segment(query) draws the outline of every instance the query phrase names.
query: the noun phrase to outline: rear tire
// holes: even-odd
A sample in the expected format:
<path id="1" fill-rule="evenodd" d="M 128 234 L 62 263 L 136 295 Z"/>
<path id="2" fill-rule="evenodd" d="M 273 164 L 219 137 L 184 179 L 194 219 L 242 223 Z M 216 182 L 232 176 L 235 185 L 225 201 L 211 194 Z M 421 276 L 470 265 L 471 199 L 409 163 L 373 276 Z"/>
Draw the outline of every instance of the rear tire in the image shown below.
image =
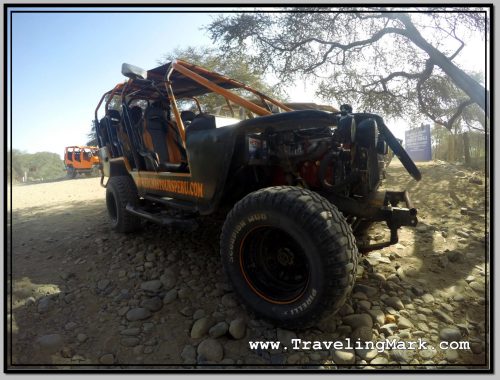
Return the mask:
<path id="1" fill-rule="evenodd" d="M 226 271 L 236 291 L 245 303 L 258 314 L 283 326 L 304 328 L 312 325 L 323 317 L 326 312 L 336 313 L 346 301 L 355 282 L 358 253 L 353 234 L 345 219 L 335 206 L 314 192 L 296 187 L 281 186 L 262 189 L 248 195 L 237 203 L 226 219 L 221 236 L 221 256 Z"/>
<path id="2" fill-rule="evenodd" d="M 106 189 L 106 204 L 112 227 L 115 231 L 123 233 L 133 232 L 140 228 L 141 222 L 140 218 L 126 211 L 126 207 L 129 203 L 133 206 L 138 204 L 139 199 L 135 183 L 133 181 L 129 176 L 116 176 L 109 179 Z"/>

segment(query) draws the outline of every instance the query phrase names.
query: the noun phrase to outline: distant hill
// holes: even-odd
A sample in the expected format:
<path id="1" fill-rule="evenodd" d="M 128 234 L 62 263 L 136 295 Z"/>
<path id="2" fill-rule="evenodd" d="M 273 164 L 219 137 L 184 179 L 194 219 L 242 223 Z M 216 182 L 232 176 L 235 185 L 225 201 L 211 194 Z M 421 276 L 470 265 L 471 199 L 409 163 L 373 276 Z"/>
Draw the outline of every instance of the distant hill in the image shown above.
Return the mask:
<path id="1" fill-rule="evenodd" d="M 16 149 L 12 149 L 12 165 L 8 165 L 8 174 L 12 174 L 12 178 L 13 182 L 22 182 L 26 173 L 27 175 L 27 181 L 53 180 L 61 178 L 65 176 L 65 166 L 59 155 L 55 153 L 49 152 L 26 153 Z M 8 160 L 10 160 L 10 152 L 8 152 Z"/>

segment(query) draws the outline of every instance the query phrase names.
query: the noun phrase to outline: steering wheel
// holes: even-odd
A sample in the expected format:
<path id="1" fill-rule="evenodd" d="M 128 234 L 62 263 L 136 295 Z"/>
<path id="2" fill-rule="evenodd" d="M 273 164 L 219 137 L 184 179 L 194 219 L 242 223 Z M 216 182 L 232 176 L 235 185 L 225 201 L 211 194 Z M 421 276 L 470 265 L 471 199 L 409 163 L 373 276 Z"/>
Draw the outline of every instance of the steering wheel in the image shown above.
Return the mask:
<path id="1" fill-rule="evenodd" d="M 406 151 L 385 124 L 379 122 L 378 126 L 379 130 L 384 137 L 388 145 L 399 159 L 405 168 L 409 173 L 415 180 L 420 181 L 422 177 L 419 170 L 412 159 L 411 159 Z"/>

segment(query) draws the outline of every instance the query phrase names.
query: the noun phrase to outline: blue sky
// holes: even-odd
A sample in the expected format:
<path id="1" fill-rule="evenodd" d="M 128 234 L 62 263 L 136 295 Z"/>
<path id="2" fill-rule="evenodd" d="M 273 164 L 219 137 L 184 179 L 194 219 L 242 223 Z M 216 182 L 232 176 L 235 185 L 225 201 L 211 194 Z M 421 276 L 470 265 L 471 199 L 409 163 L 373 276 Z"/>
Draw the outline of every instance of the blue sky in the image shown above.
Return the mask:
<path id="1" fill-rule="evenodd" d="M 115 8 L 116 13 L 14 13 L 12 19 L 12 63 L 13 87 L 12 100 L 12 148 L 30 152 L 49 151 L 62 155 L 66 145 L 83 145 L 87 140 L 87 134 L 90 130 L 95 108 L 102 94 L 127 78 L 121 76 L 121 63 L 126 62 L 148 69 L 155 67 L 164 54 L 182 46 L 210 46 L 212 42 L 201 28 L 209 23 L 216 13 L 118 13 L 119 9 Z M 484 67 L 484 42 L 475 43 L 469 42 L 462 53 L 461 65 L 465 68 L 476 69 Z M 313 90 L 302 83 L 298 83 L 288 93 L 290 101 L 317 101 L 313 95 Z M 404 138 L 404 132 L 408 127 L 404 121 L 392 123 L 391 128 L 397 137 Z"/>
<path id="2" fill-rule="evenodd" d="M 85 144 L 91 125 L 95 108 L 102 94 L 127 78 L 121 75 L 121 63 L 126 62 L 148 69 L 157 66 L 157 60 L 174 48 L 189 45 L 209 45 L 211 40 L 199 28 L 212 20 L 209 14 L 185 13 L 129 13 L 14 13 L 12 21 L 12 68 L 13 82 L 12 105 L 12 147 L 30 152 L 51 151 L 62 155 L 65 145 Z"/>

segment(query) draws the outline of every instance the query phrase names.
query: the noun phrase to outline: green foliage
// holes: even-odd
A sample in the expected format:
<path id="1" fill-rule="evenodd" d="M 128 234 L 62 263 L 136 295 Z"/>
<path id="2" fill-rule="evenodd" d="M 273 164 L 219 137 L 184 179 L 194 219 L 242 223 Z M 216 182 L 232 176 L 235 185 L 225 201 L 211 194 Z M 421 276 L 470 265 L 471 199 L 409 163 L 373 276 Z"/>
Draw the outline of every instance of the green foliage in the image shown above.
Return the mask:
<path id="1" fill-rule="evenodd" d="M 58 154 L 50 152 L 39 152 L 32 154 L 13 149 L 12 152 L 12 172 L 9 167 L 9 172 L 12 176 L 13 182 L 19 182 L 21 181 L 26 172 L 28 176 L 28 180 L 46 180 L 57 179 L 65 176 L 65 168 L 63 160 L 61 160 Z"/>
<path id="2" fill-rule="evenodd" d="M 484 12 L 477 8 L 444 13 L 432 10 L 403 14 L 392 8 L 358 8 L 355 13 L 351 7 L 333 8 L 331 13 L 324 9 L 312 8 L 284 8 L 282 12 L 262 12 L 222 14 L 206 27 L 212 39 L 227 56 L 238 57 L 241 53 L 250 54 L 250 63 L 274 73 L 286 84 L 298 78 L 308 78 L 309 83 L 317 86 L 317 95 L 329 103 L 336 105 L 351 103 L 356 110 L 382 113 L 390 117 L 403 118 L 417 125 L 429 118 L 451 130 L 469 104 L 476 103 L 485 110 L 485 89 L 478 79 L 463 71 L 454 61 L 471 36 L 484 36 L 488 23 Z M 446 93 L 457 95 L 454 99 L 446 99 Z"/>

